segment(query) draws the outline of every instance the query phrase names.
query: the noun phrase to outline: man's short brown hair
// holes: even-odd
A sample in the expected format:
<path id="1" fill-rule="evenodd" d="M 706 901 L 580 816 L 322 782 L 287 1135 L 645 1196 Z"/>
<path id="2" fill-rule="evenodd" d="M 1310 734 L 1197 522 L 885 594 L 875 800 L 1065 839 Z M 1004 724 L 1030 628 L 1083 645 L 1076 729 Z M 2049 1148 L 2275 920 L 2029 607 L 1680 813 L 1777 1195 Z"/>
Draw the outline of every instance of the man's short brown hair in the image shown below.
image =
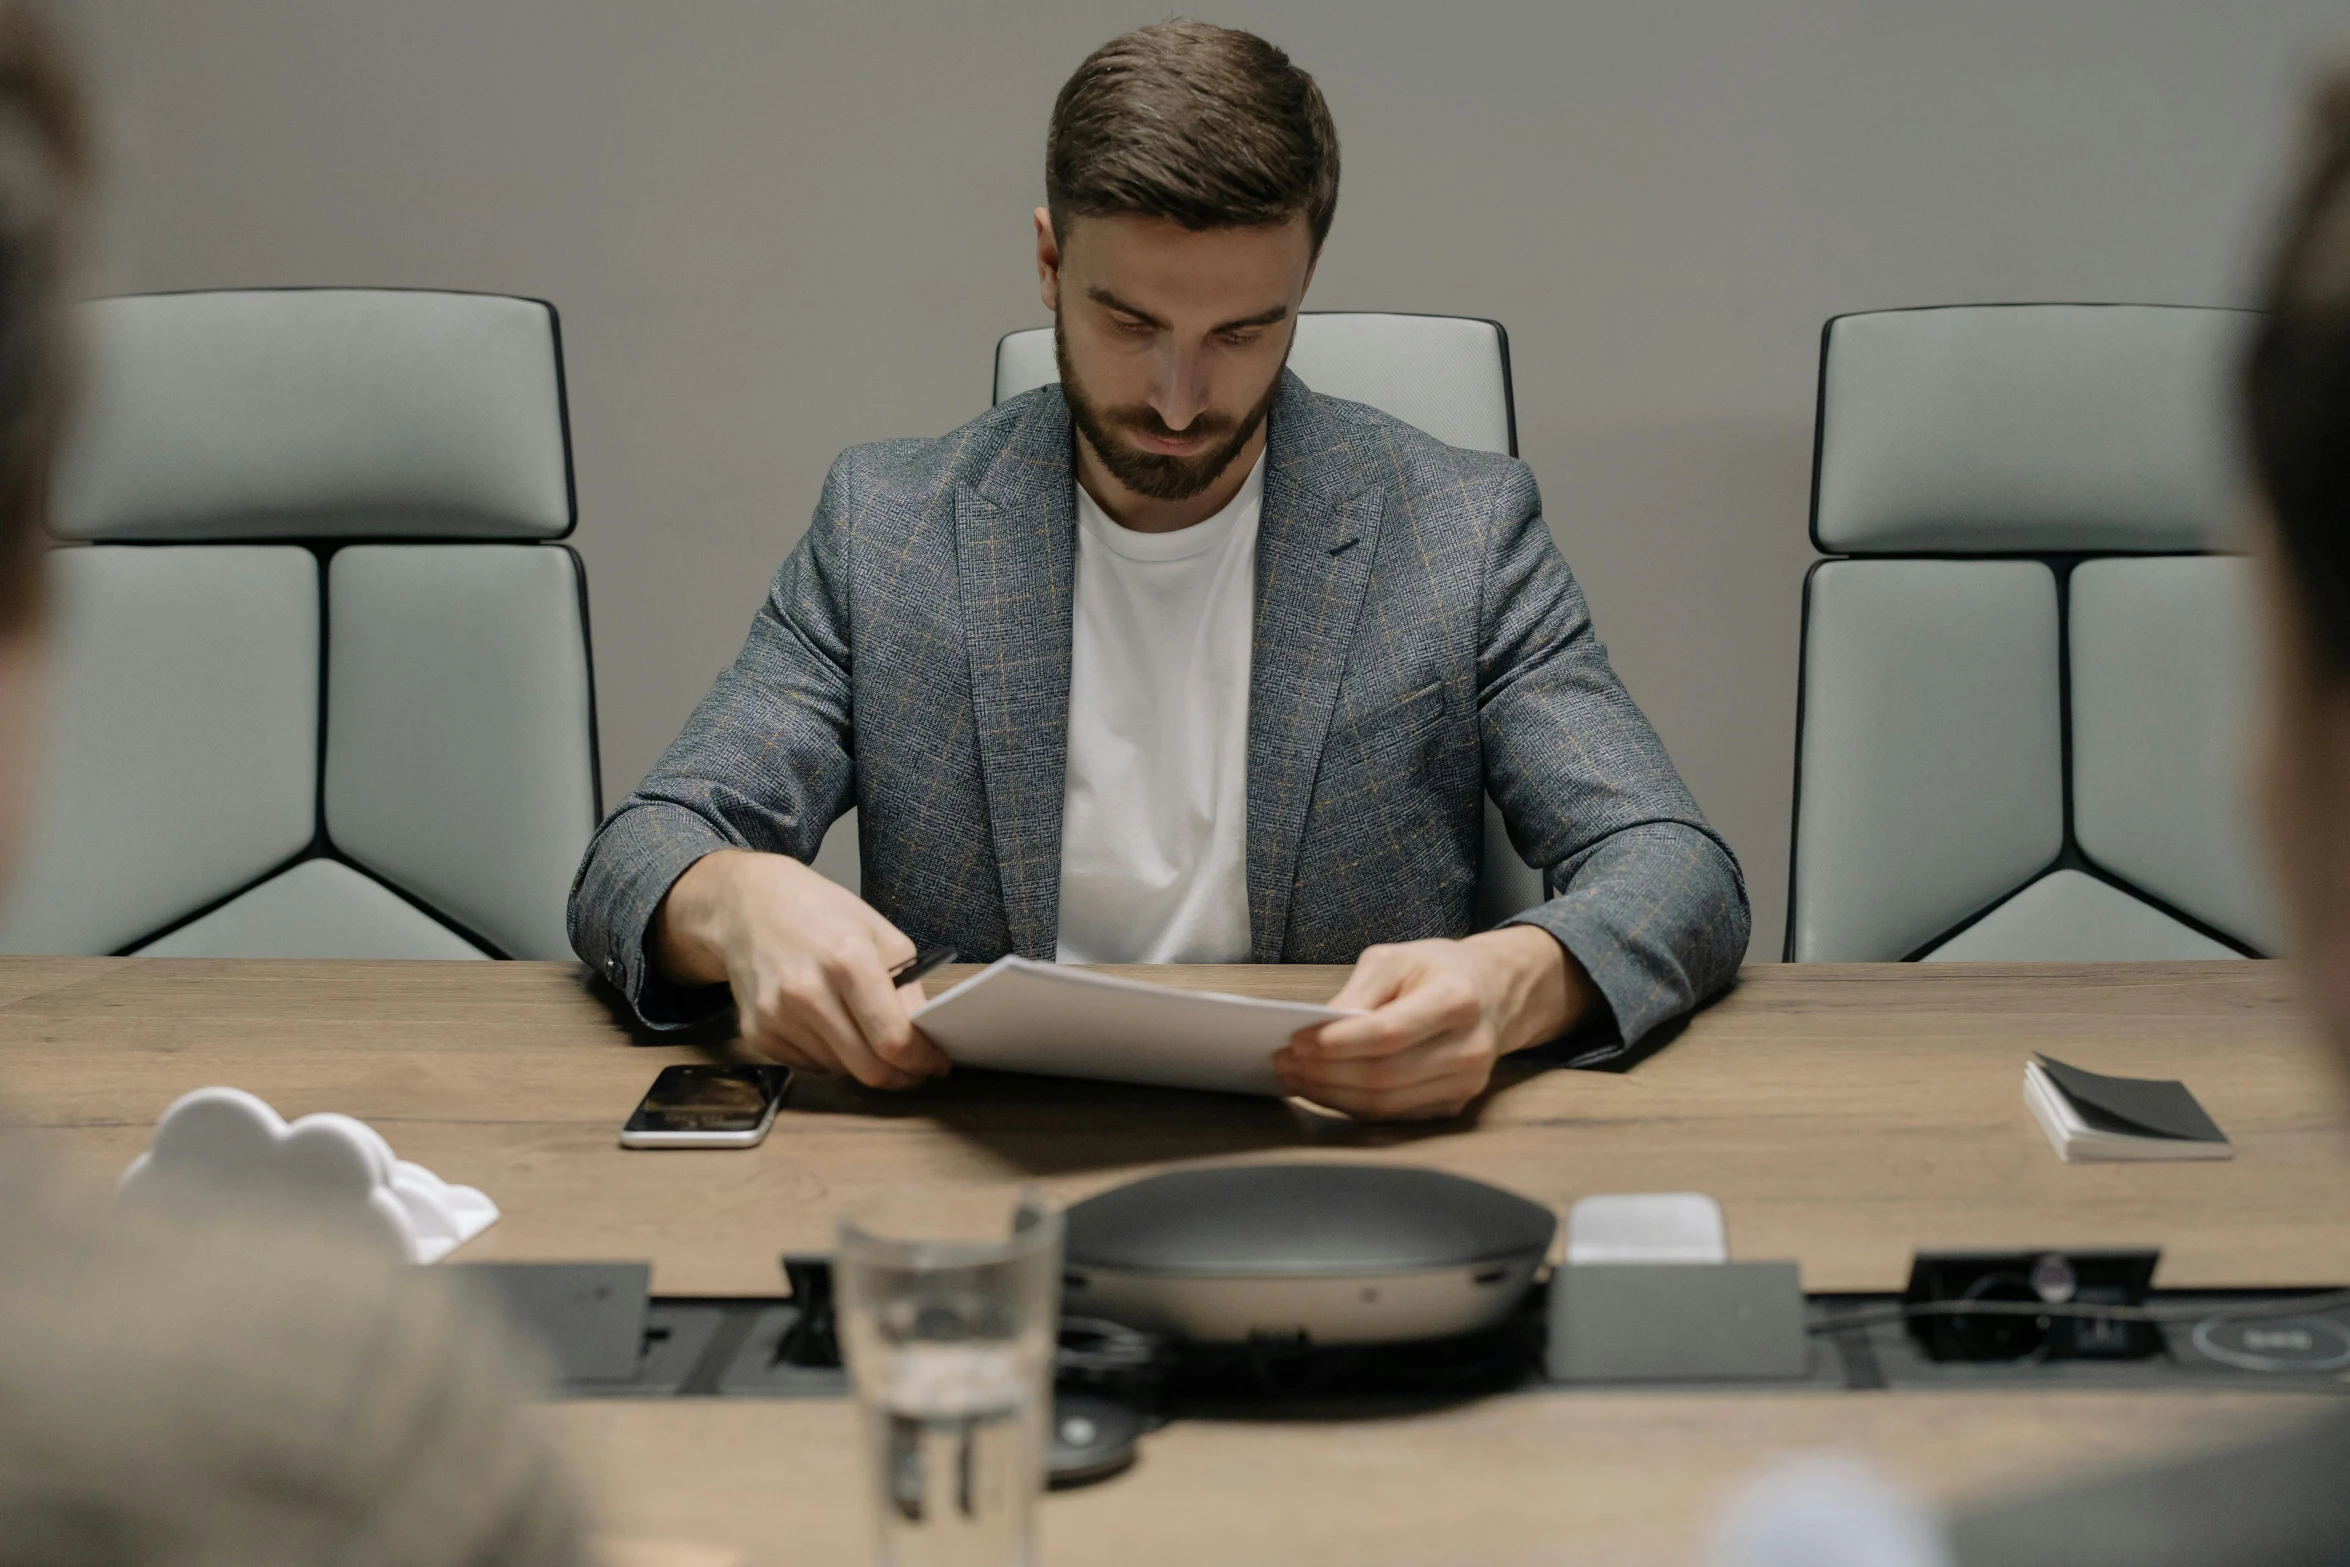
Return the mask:
<path id="1" fill-rule="evenodd" d="M 1317 253 L 1333 221 L 1339 182 L 1339 146 L 1334 124 L 1318 85 L 1277 47 L 1248 32 L 1182 19 L 1140 28 L 1109 41 L 1084 61 L 1058 94 L 1047 139 L 1046 190 L 1056 232 L 1065 238 L 1069 217 L 1129 215 L 1168 219 L 1190 230 L 1278 225 L 1304 215 Z"/>
<path id="2" fill-rule="evenodd" d="M 2316 96 L 2309 156 L 2267 286 L 2266 308 L 2246 362 L 2244 383 L 2249 445 L 2261 490 L 2276 523 L 2293 591 L 2300 597 L 2319 666 L 2335 679 L 2350 680 L 2350 66 L 2326 79 Z"/>
<path id="3" fill-rule="evenodd" d="M 17 630 L 40 605 L 40 537 L 50 466 L 70 403 L 63 296 L 72 227 L 91 160 L 89 137 L 74 76 L 44 15 L 27 0 L 0 0 L 0 636 Z"/>

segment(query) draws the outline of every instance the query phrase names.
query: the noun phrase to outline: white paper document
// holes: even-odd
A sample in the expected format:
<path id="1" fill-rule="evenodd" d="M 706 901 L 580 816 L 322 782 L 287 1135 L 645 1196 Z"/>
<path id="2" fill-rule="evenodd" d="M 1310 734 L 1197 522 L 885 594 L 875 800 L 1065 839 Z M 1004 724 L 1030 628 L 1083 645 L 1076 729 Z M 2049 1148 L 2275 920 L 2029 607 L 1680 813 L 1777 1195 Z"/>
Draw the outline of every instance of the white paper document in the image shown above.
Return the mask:
<path id="1" fill-rule="evenodd" d="M 1283 1092 L 1269 1059 L 1301 1028 L 1355 1014 L 1326 1006 L 1184 990 L 1009 955 L 930 1001 L 912 1019 L 958 1064 L 1133 1083 L 1271 1095 Z"/>

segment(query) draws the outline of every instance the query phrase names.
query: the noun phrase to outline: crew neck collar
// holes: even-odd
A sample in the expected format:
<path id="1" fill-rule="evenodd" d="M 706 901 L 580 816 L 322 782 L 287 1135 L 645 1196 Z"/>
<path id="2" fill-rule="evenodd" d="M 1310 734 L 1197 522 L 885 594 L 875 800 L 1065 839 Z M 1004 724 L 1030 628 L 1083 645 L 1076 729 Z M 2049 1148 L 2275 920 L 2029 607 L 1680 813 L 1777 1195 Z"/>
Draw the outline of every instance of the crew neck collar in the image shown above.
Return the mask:
<path id="1" fill-rule="evenodd" d="M 1226 506 L 1208 518 L 1184 528 L 1162 532 L 1147 532 L 1128 529 L 1111 518 L 1072 474 L 1078 522 L 1096 540 L 1123 558 L 1144 561 L 1169 561 L 1189 558 L 1214 550 L 1227 541 L 1244 516 L 1254 517 L 1262 508 L 1266 459 L 1266 451 L 1260 451 L 1240 489 Z"/>

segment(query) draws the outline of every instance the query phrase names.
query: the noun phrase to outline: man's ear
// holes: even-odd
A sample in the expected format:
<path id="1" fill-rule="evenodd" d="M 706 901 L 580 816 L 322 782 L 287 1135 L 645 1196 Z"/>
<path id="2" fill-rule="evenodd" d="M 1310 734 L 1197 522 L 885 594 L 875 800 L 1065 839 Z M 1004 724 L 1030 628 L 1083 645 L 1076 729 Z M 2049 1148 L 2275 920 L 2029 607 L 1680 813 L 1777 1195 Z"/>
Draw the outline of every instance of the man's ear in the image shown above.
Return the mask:
<path id="1" fill-rule="evenodd" d="M 1038 206 L 1033 214 L 1037 243 L 1037 260 L 1042 301 L 1048 311 L 1058 315 L 1059 276 L 1061 253 L 1048 207 Z"/>

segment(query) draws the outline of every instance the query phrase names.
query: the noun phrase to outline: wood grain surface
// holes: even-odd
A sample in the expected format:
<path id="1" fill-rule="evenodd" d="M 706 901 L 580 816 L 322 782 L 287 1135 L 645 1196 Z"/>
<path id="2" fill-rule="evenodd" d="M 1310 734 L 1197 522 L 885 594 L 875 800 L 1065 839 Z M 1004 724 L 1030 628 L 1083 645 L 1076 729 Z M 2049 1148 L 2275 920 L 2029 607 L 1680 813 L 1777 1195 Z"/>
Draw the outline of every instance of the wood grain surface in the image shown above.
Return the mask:
<path id="1" fill-rule="evenodd" d="M 1758 967 L 1663 1049 L 1627 1073 L 1513 1070 L 1472 1116 L 1425 1128 L 1359 1126 L 1286 1103 L 970 1073 L 906 1096 L 805 1079 L 765 1145 L 749 1152 L 623 1152 L 615 1130 L 659 1065 L 727 1051 L 725 1034 L 644 1044 L 572 965 L 0 959 L 0 1100 L 99 1179 L 112 1179 L 174 1096 L 210 1082 L 252 1088 L 290 1116 L 330 1108 L 367 1118 L 406 1156 L 493 1194 L 506 1215 L 465 1257 L 652 1259 L 664 1293 L 775 1293 L 780 1250 L 823 1247 L 837 1209 L 866 1192 L 918 1182 L 1037 1181 L 1068 1198 L 1173 1162 L 1258 1157 L 1368 1159 L 1427 1164 L 1489 1179 L 1560 1208 L 1591 1192 L 1697 1189 L 1724 1202 L 1737 1256 L 1799 1259 L 1812 1289 L 1897 1287 L 1918 1246 L 2159 1243 L 2169 1285 L 2337 1283 L 2350 1279 L 2350 1143 L 2332 1067 L 2311 1042 L 2283 966 L 2269 963 L 2062 966 L 1888 965 Z M 1185 1422 L 1149 1438 L 1134 1472 L 1045 1504 L 1046 1562 L 1529 1563 L 1691 1561 L 1726 1488 L 1774 1452 L 1855 1449 L 1938 1497 L 2025 1482 L 2226 1438 L 2306 1412 L 2305 1402 L 2276 1394 L 1544 1394 L 1363 1422 Z M 837 1401 L 569 1403 L 548 1410 L 614 1532 L 737 1549 L 755 1563 L 868 1560 L 862 1465 L 852 1406 Z M 2021 1105 L 2022 1063 L 2036 1049 L 2099 1071 L 2184 1078 L 2237 1144 L 2227 1163 L 2064 1166 Z M 1167 982 L 1316 1000 L 1337 988 L 1338 969 L 1129 970 Z"/>
<path id="2" fill-rule="evenodd" d="M 1366 1567 L 1370 1566 L 1577 1567 L 1699 1563 L 1726 1501 L 1772 1465 L 1822 1451 L 1864 1456 L 1875 1469 L 1939 1501 L 1979 1497 L 2251 1436 L 2335 1403 L 2280 1395 L 1939 1392 L 1911 1394 L 1543 1394 L 1498 1398 L 1428 1414 L 1343 1422 L 1179 1422 L 1145 1438 L 1135 1467 L 1094 1487 L 1046 1496 L 1039 1522 L 1044 1567 Z M 758 1564 L 857 1563 L 873 1560 L 857 1410 L 844 1401 L 572 1403 L 553 1411 L 563 1440 L 616 1530 L 725 1543 Z"/>
<path id="3" fill-rule="evenodd" d="M 615 1131 L 660 1064 L 726 1051 L 726 1038 L 642 1045 L 574 965 L 0 959 L 0 1099 L 109 1177 L 137 1152 L 160 1109 L 189 1088 L 221 1082 L 258 1091 L 289 1116 L 334 1108 L 377 1124 L 401 1155 L 492 1194 L 506 1214 L 466 1255 L 541 1259 L 651 1258 L 664 1293 L 775 1293 L 780 1251 L 825 1248 L 836 1211 L 865 1192 L 920 1182 L 1036 1181 L 1069 1199 L 1172 1162 L 1246 1158 L 1372 1159 L 1435 1166 L 1490 1180 L 1561 1209 L 1590 1192 L 1701 1190 L 1723 1201 L 1736 1256 L 1799 1259 L 1810 1289 L 1894 1289 L 1917 1247 L 2159 1244 L 2165 1285 L 2268 1285 L 2350 1281 L 2350 1140 L 2333 1068 L 2311 1042 L 2279 963 L 2054 966 L 1952 965 L 1761 966 L 1654 1056 L 1626 1073 L 1519 1069 L 1466 1118 L 1424 1126 L 1361 1126 L 1285 1102 L 969 1072 L 903 1096 L 804 1078 L 764 1146 L 752 1151 L 621 1151 Z M 2020 1102 L 2023 1063 L 2037 1049 L 2093 1070 L 2184 1079 L 2236 1143 L 2232 1162 L 2064 1166 Z M 1269 995 L 1326 998 L 1339 969 L 1133 969 L 1154 979 Z"/>

